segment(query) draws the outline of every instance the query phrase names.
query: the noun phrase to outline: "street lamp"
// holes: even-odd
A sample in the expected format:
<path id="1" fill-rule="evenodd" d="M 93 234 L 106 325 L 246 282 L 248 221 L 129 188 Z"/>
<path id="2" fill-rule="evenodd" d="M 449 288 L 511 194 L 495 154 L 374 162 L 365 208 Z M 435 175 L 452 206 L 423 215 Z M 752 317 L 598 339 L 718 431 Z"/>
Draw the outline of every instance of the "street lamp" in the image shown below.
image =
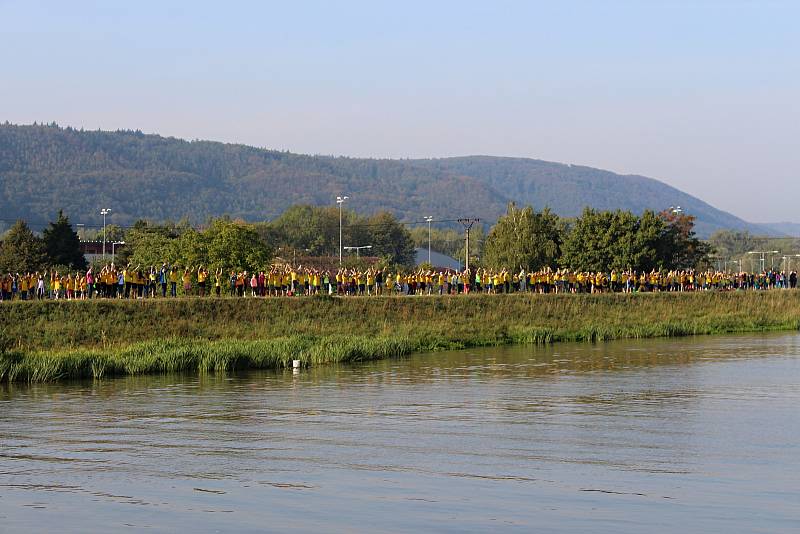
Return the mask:
<path id="1" fill-rule="evenodd" d="M 428 264 L 431 264 L 431 224 L 433 220 L 433 216 L 427 216 L 423 218 L 425 219 L 425 220 L 428 224 Z"/>
<path id="2" fill-rule="evenodd" d="M 356 250 L 357 254 L 357 259 L 361 258 L 359 253 L 361 249 L 371 249 L 373 245 L 367 245 L 365 246 L 348 246 L 343 248 L 346 250 Z"/>
<path id="3" fill-rule="evenodd" d="M 342 265 L 342 206 L 345 201 L 350 198 L 347 196 L 337 196 L 336 199 L 339 209 L 339 264 Z"/>
<path id="4" fill-rule="evenodd" d="M 103 217 L 103 247 L 102 249 L 103 259 L 105 262 L 105 256 L 106 234 L 106 215 L 111 214 L 111 209 L 107 208 L 103 208 L 100 212 Z"/>

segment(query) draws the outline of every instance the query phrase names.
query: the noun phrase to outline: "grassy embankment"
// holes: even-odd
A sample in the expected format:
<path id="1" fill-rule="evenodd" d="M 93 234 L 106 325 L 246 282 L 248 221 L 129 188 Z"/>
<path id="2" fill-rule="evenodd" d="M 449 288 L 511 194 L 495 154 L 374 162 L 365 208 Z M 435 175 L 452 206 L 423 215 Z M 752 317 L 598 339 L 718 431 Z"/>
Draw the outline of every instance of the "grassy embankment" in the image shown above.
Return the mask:
<path id="1" fill-rule="evenodd" d="M 518 343 L 548 343 L 560 341 L 585 341 L 796 329 L 800 326 L 800 290 L 774 292 L 612 295 L 508 295 L 452 297 L 241 299 L 191 299 L 139 301 L 39 302 L 17 302 L 0 304 L 0 323 L 6 348 L 0 356 L 0 381 L 47 381 L 70 378 L 183 371 L 222 371 L 237 368 L 281 368 L 298 358 L 308 365 L 398 357 L 412 352 Z"/>

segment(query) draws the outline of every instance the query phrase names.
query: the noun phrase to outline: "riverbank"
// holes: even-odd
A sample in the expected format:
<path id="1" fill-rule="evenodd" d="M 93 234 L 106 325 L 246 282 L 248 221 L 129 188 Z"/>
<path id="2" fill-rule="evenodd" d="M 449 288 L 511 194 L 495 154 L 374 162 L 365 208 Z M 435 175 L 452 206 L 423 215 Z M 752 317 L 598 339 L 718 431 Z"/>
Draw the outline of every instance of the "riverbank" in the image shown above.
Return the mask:
<path id="1" fill-rule="evenodd" d="M 521 343 L 549 343 L 563 341 L 588 341 L 800 329 L 800 291 L 777 290 L 766 292 L 724 292 L 579 295 L 531 295 L 527 294 L 414 297 L 347 298 L 332 297 L 245 299 L 223 298 L 129 301 L 56 301 L 4 303 L 0 308 L 4 352 L 0 356 L 0 381 L 52 381 L 62 379 L 183 371 L 223 371 L 242 368 L 279 368 L 289 366 L 292 359 L 300 359 L 305 366 L 396 357 L 416 352 Z"/>

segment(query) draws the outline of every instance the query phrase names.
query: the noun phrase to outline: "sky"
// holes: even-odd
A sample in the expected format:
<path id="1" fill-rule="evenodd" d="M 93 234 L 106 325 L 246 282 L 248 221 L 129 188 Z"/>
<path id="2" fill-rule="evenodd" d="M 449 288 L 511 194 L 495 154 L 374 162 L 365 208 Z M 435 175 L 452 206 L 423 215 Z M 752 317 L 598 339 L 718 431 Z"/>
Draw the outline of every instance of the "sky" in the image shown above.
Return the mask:
<path id="1" fill-rule="evenodd" d="M 233 142 L 300 153 L 399 158 L 482 154 L 526 157 L 584 165 L 656 178 L 753 222 L 800 221 L 800 30 L 800 1 L 483 1 L 247 2 L 139 0 L 135 2 L 0 0 L 0 121 L 25 124 L 37 121 L 90 129 L 133 129 L 175 137 Z"/>

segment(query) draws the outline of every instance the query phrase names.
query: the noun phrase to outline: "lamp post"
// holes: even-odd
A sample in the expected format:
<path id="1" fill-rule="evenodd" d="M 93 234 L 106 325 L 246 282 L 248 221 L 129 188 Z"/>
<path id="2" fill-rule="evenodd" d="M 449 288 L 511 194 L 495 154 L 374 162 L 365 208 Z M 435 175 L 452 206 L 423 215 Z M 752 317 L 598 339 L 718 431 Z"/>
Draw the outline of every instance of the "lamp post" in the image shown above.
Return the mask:
<path id="1" fill-rule="evenodd" d="M 107 208 L 103 208 L 100 212 L 103 217 L 103 244 L 102 251 L 103 259 L 105 262 L 105 257 L 106 235 L 106 215 L 111 214 L 111 209 Z"/>
<path id="2" fill-rule="evenodd" d="M 342 265 L 342 206 L 345 201 L 350 198 L 347 196 L 337 196 L 336 199 L 339 209 L 339 264 Z"/>
<path id="3" fill-rule="evenodd" d="M 423 219 L 428 223 L 428 264 L 431 264 L 431 224 L 433 220 L 433 216 L 427 216 Z"/>
<path id="4" fill-rule="evenodd" d="M 373 245 L 367 245 L 365 246 L 348 246 L 343 248 L 346 250 L 356 250 L 357 255 L 357 259 L 361 258 L 359 253 L 361 249 L 371 249 Z"/>

